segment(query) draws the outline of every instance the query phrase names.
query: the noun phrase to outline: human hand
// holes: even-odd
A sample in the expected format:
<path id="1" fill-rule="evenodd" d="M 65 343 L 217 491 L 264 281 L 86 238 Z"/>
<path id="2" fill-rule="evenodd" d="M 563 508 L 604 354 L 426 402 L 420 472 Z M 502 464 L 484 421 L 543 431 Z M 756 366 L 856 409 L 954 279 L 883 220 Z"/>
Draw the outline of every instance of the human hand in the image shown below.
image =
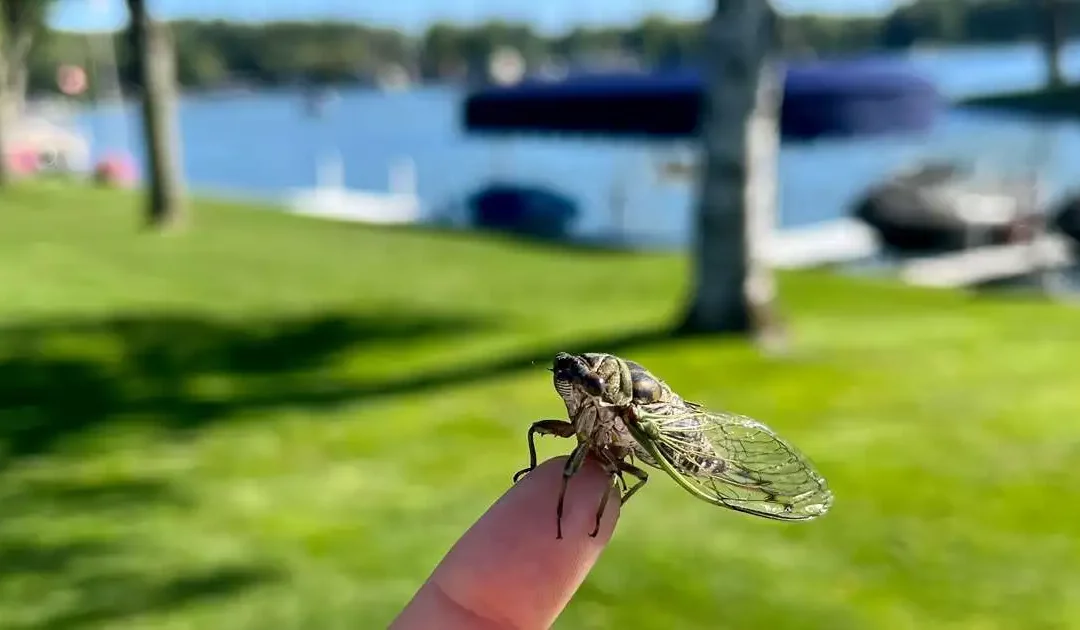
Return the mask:
<path id="1" fill-rule="evenodd" d="M 618 493 L 609 476 L 598 463 L 589 458 L 569 482 L 563 518 L 563 539 L 557 539 L 555 510 L 565 457 L 558 457 L 545 461 L 508 490 L 453 546 L 418 592 L 391 625 L 389 630 L 539 630 L 549 628 L 584 580 L 612 535 L 619 513 Z M 589 536 L 595 526 L 595 512 L 604 492 L 613 492 L 596 538 Z"/>

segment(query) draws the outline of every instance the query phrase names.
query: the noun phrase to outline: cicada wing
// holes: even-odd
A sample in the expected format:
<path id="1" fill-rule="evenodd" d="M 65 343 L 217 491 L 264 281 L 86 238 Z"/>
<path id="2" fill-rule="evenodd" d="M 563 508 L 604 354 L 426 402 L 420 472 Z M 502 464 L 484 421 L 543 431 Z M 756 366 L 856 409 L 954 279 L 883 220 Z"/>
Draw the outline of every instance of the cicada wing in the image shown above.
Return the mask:
<path id="1" fill-rule="evenodd" d="M 665 408 L 662 413 L 651 412 L 647 405 L 636 410 L 640 420 L 655 427 L 654 437 L 648 437 L 639 429 L 631 432 L 649 457 L 640 457 L 644 462 L 665 471 L 688 492 L 708 502 L 753 515 L 780 520 L 808 520 L 824 514 L 832 505 L 832 494 L 825 480 L 803 454 L 765 425 L 749 417 L 733 414 L 713 412 L 693 403 L 684 403 L 681 409 Z"/>

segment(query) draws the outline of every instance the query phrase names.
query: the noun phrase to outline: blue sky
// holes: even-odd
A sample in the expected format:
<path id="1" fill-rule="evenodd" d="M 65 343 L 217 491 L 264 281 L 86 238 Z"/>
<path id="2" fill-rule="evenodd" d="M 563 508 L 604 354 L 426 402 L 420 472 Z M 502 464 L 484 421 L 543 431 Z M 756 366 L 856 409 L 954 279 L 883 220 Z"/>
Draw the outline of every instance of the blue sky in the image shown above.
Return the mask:
<path id="1" fill-rule="evenodd" d="M 255 20 L 328 18 L 370 22 L 415 31 L 438 19 L 460 22 L 474 22 L 497 17 L 505 19 L 528 21 L 547 31 L 560 31 L 579 24 L 622 23 L 632 22 L 649 13 L 662 13 L 678 18 L 696 18 L 706 15 L 712 0 L 382 0 L 150 0 L 151 10 L 163 18 L 186 17 Z M 60 0 L 60 5 L 52 21 L 56 27 L 73 30 L 111 30 L 121 27 L 127 19 L 123 0 Z M 780 9 L 787 12 L 846 13 L 882 13 L 895 5 L 898 0 L 772 0 Z"/>

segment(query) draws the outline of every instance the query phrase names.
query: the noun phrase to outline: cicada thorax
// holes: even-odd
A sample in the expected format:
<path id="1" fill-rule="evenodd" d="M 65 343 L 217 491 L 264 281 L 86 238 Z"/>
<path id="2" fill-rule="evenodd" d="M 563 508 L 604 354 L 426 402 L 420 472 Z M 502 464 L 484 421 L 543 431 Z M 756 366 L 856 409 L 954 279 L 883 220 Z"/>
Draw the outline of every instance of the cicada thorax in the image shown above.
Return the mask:
<path id="1" fill-rule="evenodd" d="M 714 472 L 723 467 L 723 459 L 718 456 L 704 429 L 703 422 L 692 405 L 685 402 L 665 383 L 653 375 L 641 365 L 631 361 L 625 361 L 629 368 L 633 384 L 633 406 L 641 417 L 653 418 L 653 422 L 662 433 L 662 439 L 654 440 L 655 447 L 678 469 L 691 474 Z M 647 464 L 657 466 L 655 459 L 639 444 L 635 443 L 634 453 Z"/>
<path id="2" fill-rule="evenodd" d="M 613 355 L 601 353 L 585 353 L 577 357 L 561 353 L 556 359 L 556 389 L 564 398 L 571 397 L 571 390 L 579 390 L 600 399 L 602 404 L 623 407 L 633 404 L 643 405 L 656 403 L 677 398 L 667 385 L 639 364 Z"/>
<path id="3" fill-rule="evenodd" d="M 596 384 L 599 389 L 598 396 L 606 405 L 623 406 L 630 404 L 633 398 L 633 378 L 628 362 L 616 356 L 602 353 L 586 353 L 580 356 L 588 373 L 582 376 L 581 380 Z"/>
<path id="4" fill-rule="evenodd" d="M 671 402 L 678 397 L 663 381 L 656 377 L 641 365 L 635 362 L 627 360 L 625 362 L 631 380 L 632 388 L 633 403 L 637 405 L 647 405 Z"/>

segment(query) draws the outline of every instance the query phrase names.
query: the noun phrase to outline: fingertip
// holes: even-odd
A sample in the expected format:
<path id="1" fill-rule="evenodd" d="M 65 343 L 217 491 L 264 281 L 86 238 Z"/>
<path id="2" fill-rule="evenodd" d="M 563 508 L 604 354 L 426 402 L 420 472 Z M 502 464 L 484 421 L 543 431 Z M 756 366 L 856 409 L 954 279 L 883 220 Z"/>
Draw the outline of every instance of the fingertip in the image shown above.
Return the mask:
<path id="1" fill-rule="evenodd" d="M 497 522 L 506 519 L 506 523 L 522 534 L 528 529 L 528 539 L 536 545 L 556 545 L 557 522 L 556 513 L 558 498 L 563 482 L 563 472 L 568 456 L 558 456 L 543 462 L 507 491 L 480 520 L 493 519 Z M 563 539 L 572 539 L 582 543 L 588 539 L 603 546 L 610 539 L 620 511 L 619 494 L 612 477 L 596 459 L 588 457 L 567 483 L 562 522 Z M 609 494 L 597 536 L 589 536 L 596 528 L 596 514 L 605 493 Z"/>
<path id="2" fill-rule="evenodd" d="M 589 459 L 568 482 L 562 522 L 563 539 L 556 539 L 556 508 L 566 457 L 557 457 L 544 462 L 514 485 L 473 525 L 450 551 L 418 594 L 417 599 L 426 591 L 437 591 L 475 617 L 491 620 L 496 624 L 516 628 L 548 628 L 580 585 L 611 537 L 620 512 L 619 494 L 610 475 L 595 461 Z M 609 493 L 597 536 L 592 537 L 599 505 L 605 493 Z"/>

